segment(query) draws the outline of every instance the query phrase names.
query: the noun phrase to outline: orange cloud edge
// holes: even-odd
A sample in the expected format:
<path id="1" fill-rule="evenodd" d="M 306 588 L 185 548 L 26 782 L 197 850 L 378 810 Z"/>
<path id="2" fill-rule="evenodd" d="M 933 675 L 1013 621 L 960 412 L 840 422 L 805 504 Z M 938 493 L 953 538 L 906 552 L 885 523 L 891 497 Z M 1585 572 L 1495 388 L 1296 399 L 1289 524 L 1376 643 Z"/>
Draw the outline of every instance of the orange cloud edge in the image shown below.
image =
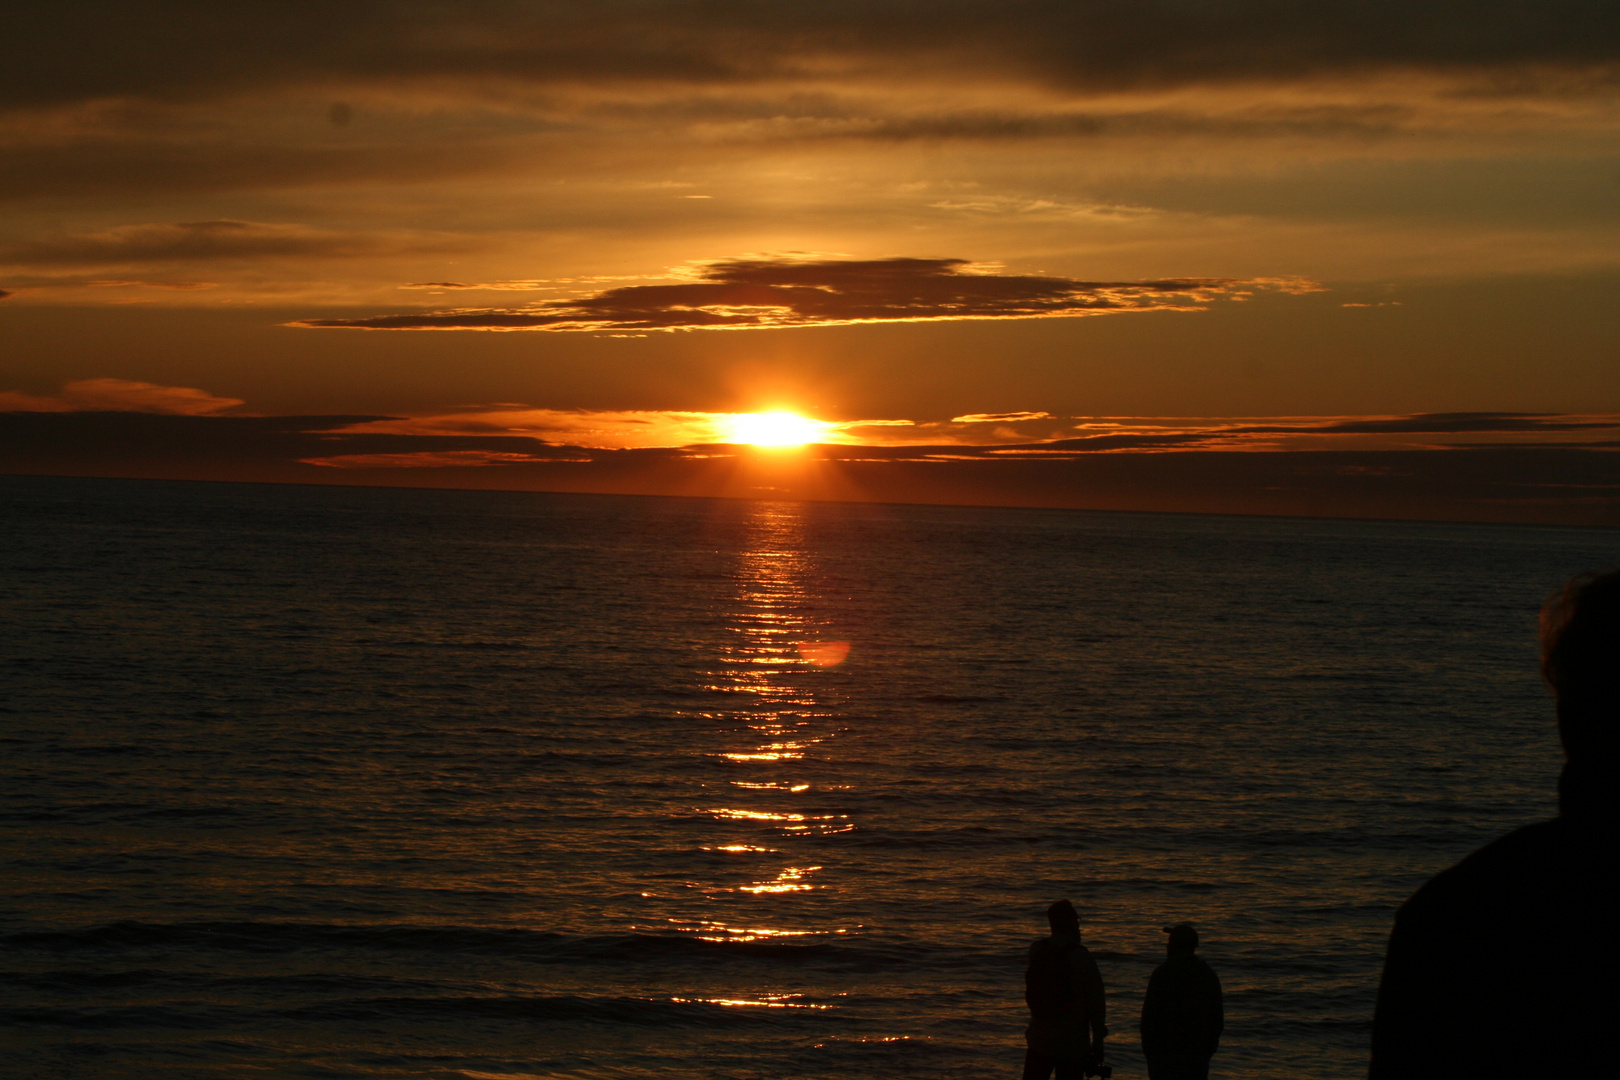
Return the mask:
<path id="1" fill-rule="evenodd" d="M 1068 318 L 1137 312 L 1202 310 L 1217 299 L 1245 300 L 1264 290 L 1298 295 L 1326 290 L 1319 283 L 1303 278 L 1240 278 L 1178 277 L 1128 281 L 1097 281 L 1042 274 L 1002 273 L 999 266 L 960 258 L 891 257 L 872 259 L 825 258 L 796 253 L 779 253 L 690 262 L 667 270 L 663 283 L 618 286 L 567 299 L 549 300 L 514 308 L 461 308 L 349 318 L 302 319 L 286 325 L 325 329 L 611 332 L 778 329 L 911 322 Z M 410 283 L 403 288 L 467 289 L 533 287 L 538 281 L 476 284 L 457 282 Z"/>

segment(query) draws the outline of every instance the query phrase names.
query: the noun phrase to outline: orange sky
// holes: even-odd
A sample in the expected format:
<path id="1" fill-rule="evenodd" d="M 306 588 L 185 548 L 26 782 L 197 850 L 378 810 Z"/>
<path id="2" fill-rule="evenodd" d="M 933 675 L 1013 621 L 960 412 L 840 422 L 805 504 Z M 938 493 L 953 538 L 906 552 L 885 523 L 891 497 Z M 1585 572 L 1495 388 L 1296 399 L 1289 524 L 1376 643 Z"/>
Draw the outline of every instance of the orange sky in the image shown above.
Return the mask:
<path id="1" fill-rule="evenodd" d="M 564 480 L 532 462 L 727 440 L 719 414 L 788 408 L 827 422 L 833 444 L 917 449 L 932 479 L 861 488 L 972 502 L 997 489 L 1036 506 L 1104 498 L 1055 464 L 1088 455 L 1401 454 L 1439 479 L 1465 454 L 1504 488 L 1468 513 L 1602 522 L 1619 513 L 1620 315 L 1620 26 L 1602 5 L 1579 3 L 875 3 L 800 6 L 756 3 L 240 4 L 114 3 L 25 4 L 7 25 L 18 52 L 0 73 L 0 411 L 0 470 L 220 477 L 218 462 L 165 457 L 106 418 L 93 462 L 65 444 L 74 414 L 188 417 L 241 440 L 239 477 L 498 486 L 625 489 L 628 465 L 585 464 Z M 838 498 L 838 485 L 721 484 L 687 457 L 685 480 L 642 462 L 636 490 L 765 491 Z M 1326 483 L 1287 505 L 1316 512 L 1377 513 Z M 304 417 L 281 459 L 248 418 Z M 1165 509 L 1188 508 L 1166 466 L 1140 464 Z M 1281 460 L 1232 464 L 1258 493 Z M 1517 482 L 1484 455 L 1512 452 L 1531 469 Z M 999 462 L 1022 479 L 997 486 L 980 476 Z M 919 469 L 889 456 L 847 470 Z"/>

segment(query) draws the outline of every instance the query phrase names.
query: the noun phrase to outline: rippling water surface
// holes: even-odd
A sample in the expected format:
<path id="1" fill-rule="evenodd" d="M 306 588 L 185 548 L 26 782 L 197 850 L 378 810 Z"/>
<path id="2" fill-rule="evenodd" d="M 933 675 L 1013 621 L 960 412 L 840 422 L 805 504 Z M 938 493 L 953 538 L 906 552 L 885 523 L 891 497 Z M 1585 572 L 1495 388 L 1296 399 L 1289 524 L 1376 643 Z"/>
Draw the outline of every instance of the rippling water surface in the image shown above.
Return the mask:
<path id="1" fill-rule="evenodd" d="M 1567 575 L 1617 561 L 1613 531 L 1037 511 L 2 478 L 0 702 L 0 1012 L 11 1075 L 34 1077 L 987 1077 L 1015 1075 L 1022 1053 L 1022 955 L 1053 898 L 1072 897 L 1109 988 L 1117 1076 L 1143 1076 L 1134 1021 L 1168 921 L 1194 921 L 1226 989 L 1228 1025 L 1215 1076 L 1340 1078 L 1363 1074 L 1376 974 L 1393 907 L 1428 875 L 1497 833 L 1551 813 L 1558 757 L 1547 698 L 1535 680 L 1534 612 Z"/>

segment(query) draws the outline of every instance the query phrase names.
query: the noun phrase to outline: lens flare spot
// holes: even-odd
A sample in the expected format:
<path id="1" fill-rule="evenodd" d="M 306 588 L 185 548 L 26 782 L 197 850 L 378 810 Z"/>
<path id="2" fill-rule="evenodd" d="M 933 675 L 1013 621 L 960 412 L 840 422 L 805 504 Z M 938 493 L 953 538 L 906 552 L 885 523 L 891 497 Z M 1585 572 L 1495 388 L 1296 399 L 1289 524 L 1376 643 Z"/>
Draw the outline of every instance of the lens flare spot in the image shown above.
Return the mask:
<path id="1" fill-rule="evenodd" d="M 802 660 L 812 665 L 825 668 L 840 665 L 847 657 L 851 647 L 848 641 L 824 641 L 822 642 L 803 642 L 798 645 L 798 651 Z"/>

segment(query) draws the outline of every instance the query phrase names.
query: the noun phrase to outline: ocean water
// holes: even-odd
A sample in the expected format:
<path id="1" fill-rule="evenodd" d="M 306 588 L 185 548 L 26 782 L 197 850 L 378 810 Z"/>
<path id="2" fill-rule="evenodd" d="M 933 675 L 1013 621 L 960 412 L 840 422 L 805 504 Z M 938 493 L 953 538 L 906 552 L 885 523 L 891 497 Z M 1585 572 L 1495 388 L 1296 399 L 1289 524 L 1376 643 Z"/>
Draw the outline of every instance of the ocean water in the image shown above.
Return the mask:
<path id="1" fill-rule="evenodd" d="M 1072 898 L 1109 990 L 1115 1075 L 1144 1076 L 1134 1025 L 1167 921 L 1193 921 L 1225 986 L 1228 1026 L 1213 1076 L 1342 1078 L 1363 1075 L 1382 947 L 1395 906 L 1427 876 L 1498 833 L 1553 813 L 1558 754 L 1549 699 L 1535 677 L 1534 613 L 1570 574 L 1620 561 L 1620 535 L 1606 530 L 0 477 L 0 1043 L 8 1076 L 82 1078 L 991 1077 L 1016 1075 L 1022 1055 L 1022 959 L 1052 899 Z"/>

